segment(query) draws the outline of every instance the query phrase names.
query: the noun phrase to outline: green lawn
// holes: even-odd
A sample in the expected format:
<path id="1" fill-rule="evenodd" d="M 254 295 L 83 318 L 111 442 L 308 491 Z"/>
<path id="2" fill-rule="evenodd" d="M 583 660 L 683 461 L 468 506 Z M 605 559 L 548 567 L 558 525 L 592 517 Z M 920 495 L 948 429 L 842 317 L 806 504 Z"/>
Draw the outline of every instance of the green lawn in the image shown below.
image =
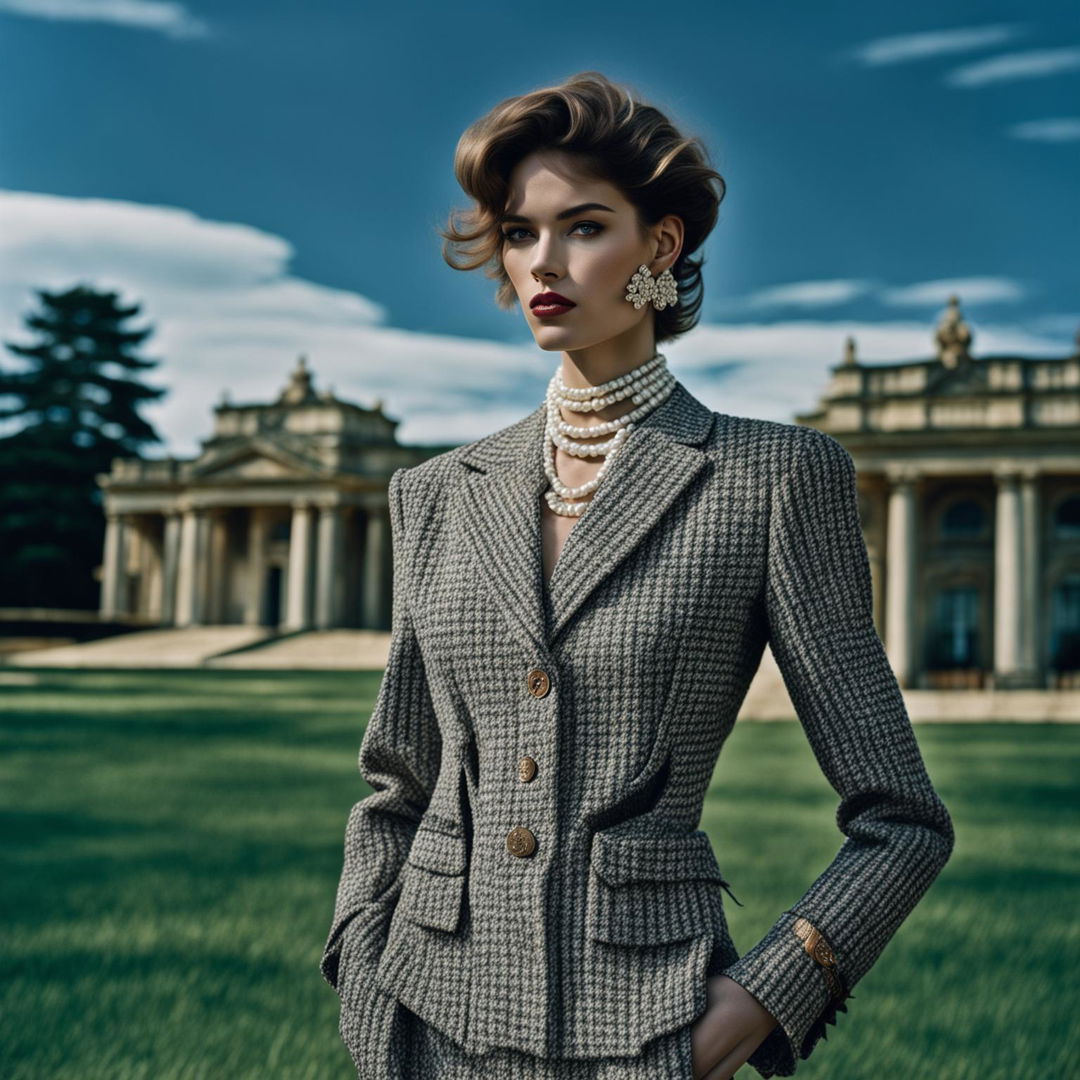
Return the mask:
<path id="1" fill-rule="evenodd" d="M 0 1076 L 7 1078 L 348 1078 L 356 1075 L 337 1033 L 337 998 L 318 974 L 318 958 L 329 926 L 348 808 L 363 794 L 355 758 L 380 677 L 378 673 L 80 672 L 41 670 L 36 685 L 0 684 Z M 1080 873 L 1077 726 L 924 725 L 917 728 L 931 774 L 955 819 L 958 843 L 950 864 L 856 990 L 849 1008 L 798 1074 L 832 1080 L 983 1080 L 1066 1076 L 1078 1061 L 1076 885 Z M 703 822 L 742 906 L 726 905 L 737 946 L 744 952 L 827 864 L 842 839 L 834 825 L 835 800 L 797 724 L 741 724 L 721 757 Z"/>

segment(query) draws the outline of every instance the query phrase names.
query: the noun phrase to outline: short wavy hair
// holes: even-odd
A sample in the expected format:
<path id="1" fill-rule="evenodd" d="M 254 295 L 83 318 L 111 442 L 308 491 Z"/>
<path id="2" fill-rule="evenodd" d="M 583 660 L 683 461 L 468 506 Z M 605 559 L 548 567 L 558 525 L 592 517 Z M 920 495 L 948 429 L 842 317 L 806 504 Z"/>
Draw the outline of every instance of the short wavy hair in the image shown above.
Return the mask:
<path id="1" fill-rule="evenodd" d="M 458 143 L 454 160 L 455 178 L 474 204 L 468 209 L 451 211 L 447 226 L 440 230 L 445 261 L 456 270 L 486 268 L 485 275 L 499 281 L 495 303 L 504 310 L 512 307 L 517 295 L 503 265 L 500 220 L 509 199 L 509 177 L 518 163 L 531 152 L 553 148 L 573 155 L 582 173 L 610 182 L 636 207 L 642 232 L 669 213 L 684 221 L 684 246 L 671 269 L 679 289 L 678 304 L 654 313 L 656 342 L 667 342 L 691 329 L 698 321 L 703 296 L 702 271 L 705 255 L 695 256 L 716 223 L 727 183 L 712 166 L 701 138 L 681 133 L 660 109 L 636 100 L 632 90 L 593 70 L 575 74 L 560 84 L 505 99 L 466 129 Z"/>

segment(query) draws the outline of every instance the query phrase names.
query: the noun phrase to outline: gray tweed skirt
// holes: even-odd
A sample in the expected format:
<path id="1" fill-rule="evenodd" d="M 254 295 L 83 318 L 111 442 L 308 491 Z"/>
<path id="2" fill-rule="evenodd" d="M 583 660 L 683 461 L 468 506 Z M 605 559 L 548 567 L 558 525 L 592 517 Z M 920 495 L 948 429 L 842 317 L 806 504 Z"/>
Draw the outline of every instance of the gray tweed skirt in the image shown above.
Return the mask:
<path id="1" fill-rule="evenodd" d="M 580 1059 L 541 1058 L 511 1048 L 496 1048 L 481 1054 L 469 1054 L 451 1038 L 422 1019 L 390 995 L 371 989 L 356 995 L 342 1008 L 340 1032 L 356 1066 L 359 1080 L 693 1080 L 691 1023 L 648 1042 L 639 1056 Z"/>

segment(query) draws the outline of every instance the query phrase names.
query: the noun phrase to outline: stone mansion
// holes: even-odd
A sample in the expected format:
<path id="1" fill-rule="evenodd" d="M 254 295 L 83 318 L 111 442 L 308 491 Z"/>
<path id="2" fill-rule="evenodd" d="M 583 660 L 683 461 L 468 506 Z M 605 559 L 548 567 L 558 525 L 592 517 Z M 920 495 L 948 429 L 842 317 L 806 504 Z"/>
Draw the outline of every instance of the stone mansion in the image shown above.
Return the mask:
<path id="1" fill-rule="evenodd" d="M 861 514 L 872 570 L 876 624 L 903 688 L 1067 688 L 1080 686 L 1080 348 L 1061 359 L 972 354 L 972 332 L 954 296 L 934 334 L 932 356 L 895 363 L 862 363 L 850 338 L 816 409 L 792 418 L 831 434 L 848 448 L 857 465 Z M 372 410 L 315 391 L 303 356 L 283 392 L 270 404 L 215 405 L 215 430 L 194 460 L 114 460 L 110 473 L 100 475 L 107 518 L 101 601 L 102 617 L 138 616 L 163 626 L 245 624 L 291 630 L 389 627 L 391 575 L 386 489 L 390 474 L 451 447 L 401 445 L 379 402 Z"/>

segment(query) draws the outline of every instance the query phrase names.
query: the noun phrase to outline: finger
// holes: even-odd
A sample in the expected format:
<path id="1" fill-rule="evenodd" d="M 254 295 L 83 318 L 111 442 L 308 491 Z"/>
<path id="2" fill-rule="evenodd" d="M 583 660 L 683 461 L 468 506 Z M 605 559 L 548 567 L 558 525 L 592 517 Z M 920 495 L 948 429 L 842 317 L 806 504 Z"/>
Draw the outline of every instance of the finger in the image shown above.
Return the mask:
<path id="1" fill-rule="evenodd" d="M 694 1075 L 700 1080 L 704 1080 L 716 1063 L 726 1059 L 731 1053 L 740 1049 L 740 1043 L 732 1039 L 731 1025 L 720 1009 L 712 1008 L 697 1021 L 692 1031 L 692 1055 L 694 1067 Z"/>
<path id="2" fill-rule="evenodd" d="M 732 1080 L 735 1074 L 748 1059 L 758 1044 L 754 1041 L 753 1037 L 743 1039 L 731 1050 L 712 1066 L 700 1080 Z"/>

